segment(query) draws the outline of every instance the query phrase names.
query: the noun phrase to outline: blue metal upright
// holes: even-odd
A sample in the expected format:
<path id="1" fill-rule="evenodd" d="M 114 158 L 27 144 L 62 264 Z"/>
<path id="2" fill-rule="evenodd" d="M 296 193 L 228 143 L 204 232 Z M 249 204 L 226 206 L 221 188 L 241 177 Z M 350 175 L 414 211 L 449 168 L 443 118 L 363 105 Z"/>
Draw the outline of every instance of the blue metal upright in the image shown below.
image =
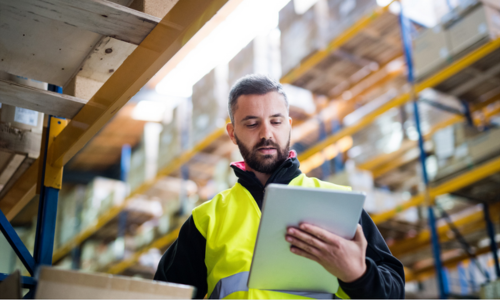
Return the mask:
<path id="1" fill-rule="evenodd" d="M 124 182 L 127 182 L 128 176 L 130 170 L 131 156 L 131 146 L 127 144 L 126 144 L 122 146 L 120 162 L 120 180 Z"/>
<path id="2" fill-rule="evenodd" d="M 418 133 L 418 143 L 420 151 L 420 159 L 422 170 L 422 175 L 425 186 L 425 195 L 428 208 L 428 220 L 431 233 L 432 246 L 434 261 L 438 282 L 439 297 L 442 299 L 446 299 L 446 289 L 440 250 L 439 237 L 437 233 L 435 216 L 433 206 L 430 204 L 428 191 L 429 185 L 428 175 L 425 160 L 426 162 L 426 153 L 424 147 L 424 141 L 421 129 L 419 111 L 417 99 L 414 88 L 415 82 L 413 71 L 412 50 L 411 24 L 409 19 L 405 15 L 403 9 L 401 7 L 400 20 L 401 32 L 404 52 L 408 68 L 408 80 L 412 88 L 411 96 L 412 96 L 416 129 Z"/>
<path id="3" fill-rule="evenodd" d="M 0 209 L 0 229 L 16 254 L 20 259 L 23 264 L 31 275 L 35 274 L 34 273 L 35 265 L 35 261 L 28 250 L 19 237 L 6 217 Z"/>
<path id="4" fill-rule="evenodd" d="M 55 230 L 57 211 L 58 194 L 62 184 L 62 168 L 56 168 L 47 165 L 47 160 L 48 150 L 51 142 L 64 127 L 67 121 L 48 115 L 48 126 L 45 132 L 42 142 L 40 159 L 41 163 L 39 190 L 39 205 L 35 241 L 34 255 L 32 256 L 21 240 L 4 214 L 0 210 L 0 229 L 28 271 L 34 277 L 22 277 L 22 286 L 31 290 L 24 298 L 33 298 L 36 285 L 36 279 L 34 276 L 41 265 L 52 265 L 52 260 Z M 55 92 L 62 93 L 62 88 L 53 85 L 49 85 L 49 90 Z M 9 275 L 5 274 L 0 274 L 0 281 L 2 281 Z"/>
<path id="5" fill-rule="evenodd" d="M 57 206 L 59 191 L 60 190 L 52 187 L 47 187 L 45 182 L 46 166 L 49 144 L 51 125 L 53 116 L 49 115 L 48 120 L 48 125 L 45 136 L 45 139 L 42 144 L 46 148 L 42 152 L 42 166 L 38 212 L 34 252 L 34 258 L 38 265 L 52 265 L 52 260 L 57 211 Z M 51 86 L 49 90 L 52 88 L 57 90 L 57 87 Z"/>
<path id="6" fill-rule="evenodd" d="M 489 208 L 487 203 L 483 203 L 483 208 L 484 216 L 487 228 L 487 230 L 490 240 L 490 249 L 491 249 L 494 261 L 494 265 L 497 279 L 500 278 L 500 266 L 498 254 L 498 249 L 495 237 L 496 236 L 494 226 L 491 220 L 489 212 Z"/>
<path id="7" fill-rule="evenodd" d="M 335 173 L 339 173 L 343 171 L 344 169 L 344 164 L 343 155 L 339 150 L 339 152 L 335 157 L 333 160 L 334 170 Z M 332 121 L 332 133 L 334 134 L 338 132 L 342 129 L 339 120 L 335 117 Z"/>

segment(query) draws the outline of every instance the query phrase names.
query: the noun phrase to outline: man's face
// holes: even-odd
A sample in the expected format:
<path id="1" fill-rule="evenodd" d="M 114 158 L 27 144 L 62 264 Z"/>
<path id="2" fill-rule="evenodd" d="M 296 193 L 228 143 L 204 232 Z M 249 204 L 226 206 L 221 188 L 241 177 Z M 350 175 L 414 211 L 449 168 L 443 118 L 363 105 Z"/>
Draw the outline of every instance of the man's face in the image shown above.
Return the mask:
<path id="1" fill-rule="evenodd" d="M 270 175 L 288 157 L 292 121 L 289 117 L 285 101 L 283 96 L 276 92 L 271 92 L 263 95 L 243 95 L 238 98 L 236 108 L 234 112 L 234 124 L 227 124 L 227 130 L 232 141 L 237 144 L 246 163 L 252 170 Z"/>

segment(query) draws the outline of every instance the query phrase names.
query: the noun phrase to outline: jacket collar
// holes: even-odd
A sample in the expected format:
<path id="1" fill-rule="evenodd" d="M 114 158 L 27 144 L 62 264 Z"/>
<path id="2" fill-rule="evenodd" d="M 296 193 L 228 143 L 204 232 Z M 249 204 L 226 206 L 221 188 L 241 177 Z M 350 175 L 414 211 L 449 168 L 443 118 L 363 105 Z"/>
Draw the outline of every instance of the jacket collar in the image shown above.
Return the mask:
<path id="1" fill-rule="evenodd" d="M 291 150 L 288 157 L 273 173 L 267 181 L 265 186 L 259 181 L 253 172 L 246 170 L 244 161 L 234 162 L 230 164 L 233 169 L 235 174 L 238 178 L 238 182 L 248 189 L 254 188 L 258 187 L 258 188 L 262 189 L 266 186 L 271 183 L 276 183 L 287 184 L 294 178 L 301 174 L 300 168 L 300 164 L 297 158 L 297 154 L 295 150 Z"/>

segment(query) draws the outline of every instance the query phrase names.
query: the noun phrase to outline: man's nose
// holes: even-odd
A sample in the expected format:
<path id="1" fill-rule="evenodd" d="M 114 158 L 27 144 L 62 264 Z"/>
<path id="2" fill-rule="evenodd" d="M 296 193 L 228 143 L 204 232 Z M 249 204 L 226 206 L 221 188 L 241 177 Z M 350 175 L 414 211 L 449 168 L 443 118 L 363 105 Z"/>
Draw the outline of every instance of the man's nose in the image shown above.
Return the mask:
<path id="1" fill-rule="evenodd" d="M 260 137 L 262 139 L 268 140 L 272 140 L 272 137 L 271 124 L 266 123 L 265 122 L 261 128 Z"/>

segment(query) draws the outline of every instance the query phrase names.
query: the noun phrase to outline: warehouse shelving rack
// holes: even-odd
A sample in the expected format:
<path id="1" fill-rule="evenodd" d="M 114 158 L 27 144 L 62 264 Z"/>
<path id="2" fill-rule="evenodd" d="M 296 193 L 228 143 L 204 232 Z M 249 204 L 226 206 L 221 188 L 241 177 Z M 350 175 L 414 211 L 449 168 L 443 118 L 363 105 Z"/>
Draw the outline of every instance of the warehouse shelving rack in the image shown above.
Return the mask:
<path id="1" fill-rule="evenodd" d="M 224 127 L 216 130 L 195 146 L 175 159 L 170 163 L 159 171 L 155 180 L 143 184 L 130 194 L 121 206 L 113 208 L 98 219 L 95 225 L 85 229 L 72 239 L 57 249 L 54 254 L 53 262 L 57 262 L 65 256 L 69 254 L 73 248 L 81 244 L 90 237 L 101 229 L 113 219 L 117 217 L 120 212 L 125 208 L 127 204 L 134 196 L 142 193 L 152 187 L 157 180 L 172 173 L 180 168 L 184 164 L 188 162 L 196 153 L 202 150 L 212 143 L 224 134 Z M 302 65 L 297 69 L 293 70 L 291 74 L 281 80 L 284 83 L 292 79 L 317 63 L 331 52 L 337 49 L 376 19 L 388 11 L 389 5 L 378 9 L 371 14 L 358 21 L 349 29 L 331 42 L 325 50 L 317 53 L 311 57 Z M 134 254 L 130 261 L 137 261 L 139 257 Z M 129 265 L 129 263 L 123 263 L 119 266 Z M 111 267 L 114 271 L 114 267 Z"/>
<path id="2" fill-rule="evenodd" d="M 299 160 L 305 160 L 329 145 L 368 126 L 379 116 L 391 109 L 412 100 L 410 93 L 405 93 L 379 108 L 354 125 L 343 129 L 307 150 L 299 156 Z M 454 75 L 495 50 L 500 48 L 500 39 L 496 39 L 479 48 L 451 64 L 439 72 L 415 86 L 415 92 L 417 93 L 427 88 L 435 86 Z M 500 159 L 495 159 L 466 172 L 435 187 L 429 188 L 428 193 L 431 199 L 442 194 L 449 193 L 469 185 L 500 171 Z M 366 26 L 377 17 L 387 11 L 388 7 L 379 9 L 370 16 L 359 21 L 338 38 L 331 42 L 326 50 L 313 55 L 297 68 L 281 79 L 283 83 L 289 82 L 315 65 L 330 52 L 338 48 Z M 135 253 L 131 257 L 113 265 L 107 269 L 107 272 L 115 274 L 121 273 L 138 262 L 140 256 L 153 248 L 165 248 L 175 240 L 178 234 L 179 228 L 169 234 L 155 241 L 147 247 Z M 412 207 L 425 204 L 425 193 L 416 195 L 409 200 L 393 209 L 372 216 L 375 223 L 379 224 L 394 217 L 398 213 Z M 436 131 L 452 124 L 465 120 L 468 116 L 462 115 L 457 115 L 436 125 L 424 138 L 428 138 Z M 435 274 L 433 270 L 421 270 L 417 273 L 409 273 L 406 280 L 421 279 L 430 274 Z M 438 237 L 448 230 L 447 226 L 435 229 L 435 220 L 430 227 L 434 227 L 433 245 L 438 245 Z M 477 111 L 500 99 L 498 95 L 482 103 L 471 107 L 471 111 Z M 425 231 L 418 235 L 420 239 L 425 238 L 430 239 L 429 231 Z M 453 262 L 445 261 L 443 265 L 448 266 L 457 262 L 456 258 Z M 471 218 L 466 218 L 458 223 L 460 224 L 469 222 Z M 442 266 L 437 266 L 438 274 L 442 273 Z M 384 159 L 376 157 L 371 161 L 376 162 Z M 497 109 L 488 113 L 492 115 L 498 113 Z M 477 254 L 489 252 L 483 248 Z M 442 292 L 441 297 L 446 297 Z M 223 134 L 219 132 L 213 134 Z M 397 243 L 396 247 L 401 246 Z"/>
<path id="3" fill-rule="evenodd" d="M 401 13 L 401 20 L 402 37 L 408 69 L 408 80 L 412 87 L 412 91 L 404 94 L 377 109 L 354 125 L 350 126 L 314 145 L 299 156 L 299 160 L 304 160 L 321 151 L 327 146 L 346 136 L 354 134 L 371 123 L 379 116 L 391 109 L 413 100 L 417 129 L 419 138 L 418 143 L 424 183 L 426 187 L 424 193 L 418 195 L 392 210 L 371 217 L 377 224 L 388 219 L 407 208 L 418 205 L 425 204 L 428 208 L 429 221 L 436 273 L 438 278 L 440 298 L 446 298 L 443 275 L 443 268 L 441 260 L 439 244 L 439 237 L 437 233 L 433 207 L 433 200 L 436 196 L 454 191 L 500 171 L 500 159 L 496 159 L 478 167 L 473 170 L 435 188 L 429 188 L 429 182 L 425 162 L 426 153 L 424 147 L 424 137 L 420 129 L 420 123 L 416 95 L 427 88 L 433 87 L 444 81 L 500 47 L 500 37 L 490 42 L 453 63 L 441 71 L 420 83 L 415 84 L 412 69 L 411 38 L 408 26 L 408 21 Z M 491 240 L 491 246 L 490 250 L 494 252 L 497 275 L 500 276 L 500 272 L 496 255 L 497 249 L 492 225 L 487 210 L 485 210 L 484 217 L 487 222 L 488 233 Z M 470 109 L 466 111 L 469 115 L 457 116 L 435 127 L 441 128 L 470 117 Z M 498 96 L 471 109 L 478 110 L 493 102 L 498 100 Z M 435 132 L 436 128 L 430 131 Z"/>
<path id="4" fill-rule="evenodd" d="M 22 286 L 31 290 L 26 297 L 33 297 L 36 284 L 36 276 L 38 268 L 43 265 L 51 265 L 53 258 L 53 248 L 58 196 L 58 192 L 61 188 L 63 167 L 115 114 L 134 95 L 200 30 L 203 25 L 207 22 L 226 4 L 227 0 L 212 0 L 208 1 L 190 0 L 181 0 L 172 9 L 157 25 L 140 40 L 138 46 L 90 100 L 68 121 L 49 115 L 47 127 L 40 157 L 28 171 L 13 187 L 15 192 L 7 195 L 11 197 L 18 196 L 20 201 L 31 200 L 35 187 L 39 189 L 40 198 L 34 256 L 32 256 L 15 231 L 3 211 L 0 211 L 0 229 L 32 277 L 22 276 Z M 63 19 L 73 14 L 80 9 L 85 12 L 79 15 L 83 18 L 73 20 L 78 26 L 101 34 L 129 38 L 123 28 L 118 28 L 108 21 L 108 15 L 103 15 L 102 11 L 110 12 L 110 16 L 119 15 L 134 16 L 135 11 L 127 8 L 98 1 L 85 3 L 78 1 L 65 1 L 49 0 L 50 4 L 57 8 Z M 49 100 L 70 101 L 73 97 L 64 96 L 49 92 L 28 90 L 32 93 L 37 93 Z M 32 109 L 33 104 L 16 102 L 17 106 Z M 95 23 L 85 18 L 89 13 L 94 15 Z M 0 282 L 9 275 L 0 273 Z M 43 105 L 37 104 L 37 108 L 44 110 Z M 141 22 L 148 22 L 145 17 Z"/>
<path id="5" fill-rule="evenodd" d="M 302 160 L 307 159 L 327 146 L 366 127 L 379 116 L 393 107 L 397 107 L 411 100 L 409 93 L 400 96 L 377 110 L 353 126 L 345 128 L 304 152 L 298 159 Z M 281 82 L 289 82 L 316 64 L 330 52 L 338 48 L 373 20 L 387 11 L 388 6 L 376 11 L 371 15 L 362 19 L 329 44 L 326 50 L 311 57 L 304 63 L 283 78 Z M 497 39 L 485 45 L 459 60 L 415 87 L 416 92 L 434 86 L 462 70 L 469 65 L 500 47 L 500 40 Z M 441 194 L 450 192 L 475 182 L 490 175 L 500 171 L 500 160 L 496 159 L 478 167 L 429 190 L 431 198 Z M 80 244 L 114 218 L 124 209 L 125 205 L 114 208 L 99 219 L 96 225 L 81 232 L 73 240 L 54 252 L 53 261 L 57 261 L 69 253 L 71 249 Z M 199 144 L 173 161 L 158 173 L 157 179 L 172 173 L 186 163 L 196 154 L 224 134 L 223 128 L 214 132 Z M 179 231 L 179 227 L 165 236 L 155 241 L 148 247 L 136 253 L 130 258 L 110 267 L 107 272 L 117 274 L 122 272 L 137 262 L 140 256 L 151 248 L 165 248 L 175 240 Z M 420 194 L 392 210 L 372 216 L 376 224 L 380 223 L 393 217 L 399 212 L 411 207 L 423 204 L 425 199 L 424 195 Z M 437 125 L 432 131 L 463 120 L 464 116 L 456 116 L 445 123 Z M 146 190 L 154 184 L 153 181 L 145 183 L 133 192 L 127 199 Z M 418 278 L 433 273 L 433 270 L 423 270 L 418 273 L 410 274 L 407 279 Z M 31 277 L 24 278 L 26 287 L 35 282 Z M 422 232 L 419 236 L 421 239 L 429 237 L 429 233 Z M 446 232 L 444 228 L 437 228 L 438 233 Z M 59 150 L 57 157 L 62 158 L 63 151 Z M 90 139 L 91 135 L 87 133 L 84 137 Z M 475 107 L 471 110 L 481 109 L 483 107 Z M 74 156 L 76 147 L 72 146 Z M 58 160 L 52 158 L 52 163 Z M 444 265 L 450 265 L 445 260 Z M 101 126 L 106 122 L 100 121 Z M 63 141 L 59 138 L 59 145 Z M 462 222 L 469 222 L 468 218 Z M 84 143 L 76 143 L 82 146 Z M 495 102 L 498 98 L 490 102 Z"/>
<path id="6" fill-rule="evenodd" d="M 376 19 L 385 13 L 389 10 L 389 5 L 379 8 L 367 16 L 358 21 L 346 31 L 330 42 L 328 46 L 323 50 L 318 52 L 312 56 L 303 64 L 281 79 L 282 84 L 293 80 L 308 69 L 316 64 L 345 43 Z M 117 274 L 121 273 L 138 262 L 140 256 L 152 249 L 157 248 L 162 249 L 170 245 L 177 238 L 180 227 L 165 236 L 159 238 L 146 247 L 133 254 L 132 256 L 113 265 L 106 269 L 107 273 Z M 158 174 L 162 176 L 167 175 L 179 168 L 182 164 L 186 162 L 198 152 L 224 134 L 224 129 L 218 129 L 211 134 L 198 145 L 186 153 L 164 168 L 164 171 Z M 121 211 L 124 207 L 120 207 L 115 212 L 111 212 L 98 221 L 99 226 L 89 230 L 89 232 L 84 231 L 73 240 L 63 247 L 60 252 L 57 250 L 54 256 L 54 261 L 58 260 L 69 253 L 73 247 L 79 244 L 100 228 Z M 151 185 L 143 187 L 145 191 Z"/>

